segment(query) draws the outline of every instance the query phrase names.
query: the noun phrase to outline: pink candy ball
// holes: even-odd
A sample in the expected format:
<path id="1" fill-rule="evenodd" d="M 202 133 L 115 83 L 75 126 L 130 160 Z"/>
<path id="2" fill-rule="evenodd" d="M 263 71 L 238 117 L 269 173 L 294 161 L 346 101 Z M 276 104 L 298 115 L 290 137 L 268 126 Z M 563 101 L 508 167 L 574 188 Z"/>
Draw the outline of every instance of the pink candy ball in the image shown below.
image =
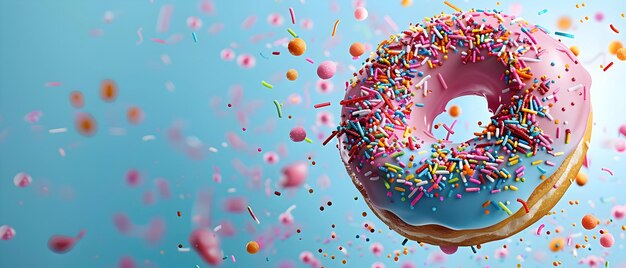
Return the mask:
<path id="1" fill-rule="evenodd" d="M 200 18 L 193 16 L 191 16 L 187 18 L 186 22 L 188 27 L 195 30 L 200 29 L 202 26 L 202 21 Z"/>
<path id="2" fill-rule="evenodd" d="M 354 14 L 355 20 L 356 18 L 359 22 L 360 21 L 367 19 L 368 15 L 368 12 L 366 8 L 362 7 L 359 7 L 355 9 Z"/>
<path id="3" fill-rule="evenodd" d="M 620 205 L 616 205 L 618 206 L 614 206 L 611 211 L 612 214 L 615 219 L 620 220 L 624 218 L 625 215 L 626 217 L 626 206 Z"/>
<path id="4" fill-rule="evenodd" d="M 440 246 L 441 251 L 448 255 L 454 254 L 458 249 L 458 247 L 456 246 Z"/>
<path id="5" fill-rule="evenodd" d="M 273 26 L 277 26 L 277 27 L 282 25 L 284 21 L 283 17 L 279 14 L 278 13 L 274 13 L 269 15 L 268 14 L 267 20 L 268 24 L 272 25 Z"/>
<path id="6" fill-rule="evenodd" d="M 320 78 L 325 80 L 328 79 L 332 78 L 335 74 L 337 69 L 336 63 L 332 61 L 324 61 L 318 66 L 317 70 L 317 74 Z"/>
<path id="7" fill-rule="evenodd" d="M 381 255 L 384 249 L 384 247 L 379 243 L 374 243 L 370 245 L 370 250 L 374 255 L 379 256 Z"/>
<path id="8" fill-rule="evenodd" d="M 306 137 L 306 130 L 302 127 L 298 127 L 300 126 L 296 127 L 295 127 L 290 131 L 289 136 L 292 141 L 297 142 L 302 142 Z"/>
<path id="9" fill-rule="evenodd" d="M 15 230 L 11 227 L 7 225 L 3 225 L 1 226 L 0 227 L 0 239 L 3 240 L 12 240 L 15 235 Z"/>
<path id="10" fill-rule="evenodd" d="M 263 155 L 263 159 L 266 163 L 270 164 L 274 164 L 278 163 L 279 159 L 279 155 L 274 152 L 268 152 Z"/>
<path id="11" fill-rule="evenodd" d="M 374 262 L 376 263 L 372 263 L 371 268 L 385 268 L 387 267 L 383 264 L 385 263 L 379 262 Z"/>
<path id="12" fill-rule="evenodd" d="M 613 236 L 609 233 L 604 233 L 600 239 L 600 243 L 603 247 L 608 248 L 612 247 L 615 241 Z"/>
<path id="13" fill-rule="evenodd" d="M 126 176 L 126 183 L 130 186 L 136 186 L 140 184 L 141 180 L 141 175 L 139 171 L 134 169 L 130 169 L 132 170 L 127 171 Z"/>
<path id="14" fill-rule="evenodd" d="M 334 84 L 330 81 L 321 79 L 316 82 L 316 91 L 323 94 L 330 93 L 332 92 L 334 88 Z"/>
<path id="15" fill-rule="evenodd" d="M 254 56 L 247 54 L 241 54 L 241 55 L 237 57 L 237 64 L 241 67 L 245 69 L 249 69 L 254 67 L 256 64 L 256 60 Z"/>
<path id="16" fill-rule="evenodd" d="M 621 125 L 619 129 L 619 133 L 623 136 L 626 136 L 626 124 L 622 125 Z"/>
<path id="17" fill-rule="evenodd" d="M 235 59 L 235 55 L 236 55 L 234 51 L 233 50 L 229 48 L 225 48 L 220 52 L 220 56 L 222 60 L 229 61 L 231 61 Z"/>
<path id="18" fill-rule="evenodd" d="M 28 174 L 24 172 L 19 172 L 21 173 L 16 174 L 14 178 L 14 182 L 15 186 L 20 187 L 26 187 L 30 185 L 32 181 L 32 177 Z"/>

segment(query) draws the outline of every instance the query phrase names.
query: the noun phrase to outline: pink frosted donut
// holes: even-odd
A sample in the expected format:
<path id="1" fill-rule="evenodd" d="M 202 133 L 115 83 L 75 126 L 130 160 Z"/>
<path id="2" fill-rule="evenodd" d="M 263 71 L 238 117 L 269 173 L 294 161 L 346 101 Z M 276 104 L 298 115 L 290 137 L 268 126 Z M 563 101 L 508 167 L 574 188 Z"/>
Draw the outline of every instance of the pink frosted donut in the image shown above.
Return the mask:
<path id="1" fill-rule="evenodd" d="M 352 180 L 374 213 L 392 229 L 412 240 L 445 246 L 469 246 L 508 237 L 524 229 L 546 214 L 556 204 L 577 174 L 587 149 L 591 126 L 590 76 L 566 46 L 550 36 L 550 31 L 519 18 L 494 11 L 473 10 L 469 12 L 439 15 L 421 22 L 381 43 L 347 85 L 345 97 L 340 103 L 342 107 L 341 124 L 325 142 L 337 136 L 341 157 Z M 475 138 L 459 143 L 435 138 L 431 132 L 434 120 L 450 100 L 465 95 L 484 96 L 493 115 L 490 120 L 475 130 Z"/>

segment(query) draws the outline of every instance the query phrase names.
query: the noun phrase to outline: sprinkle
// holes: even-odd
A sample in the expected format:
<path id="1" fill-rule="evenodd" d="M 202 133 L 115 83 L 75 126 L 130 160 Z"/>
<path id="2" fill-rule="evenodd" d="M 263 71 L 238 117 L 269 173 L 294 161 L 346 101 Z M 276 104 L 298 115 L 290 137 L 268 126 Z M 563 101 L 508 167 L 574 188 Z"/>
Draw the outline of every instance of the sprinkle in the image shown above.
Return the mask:
<path id="1" fill-rule="evenodd" d="M 282 118 L 282 112 L 281 107 L 282 105 L 276 100 L 273 101 L 273 102 L 276 108 L 278 115 L 279 118 Z"/>
<path id="2" fill-rule="evenodd" d="M 619 34 L 620 33 L 618 29 L 612 24 L 610 24 L 610 28 L 617 34 Z"/>
<path id="3" fill-rule="evenodd" d="M 273 193 L 277 196 L 281 196 L 281 192 L 277 191 L 276 191 Z"/>
<path id="4" fill-rule="evenodd" d="M 463 11 L 459 8 L 455 6 L 451 3 L 447 1 L 444 1 L 444 4 L 448 6 L 458 12 L 462 12 Z"/>
<path id="5" fill-rule="evenodd" d="M 524 208 L 527 214 L 528 213 L 530 212 L 530 211 L 528 207 L 526 202 L 523 200 L 519 198 L 517 198 L 517 202 L 521 203 Z"/>
<path id="6" fill-rule="evenodd" d="M 247 209 L 249 213 L 253 219 L 257 224 L 260 224 L 260 221 L 259 220 L 255 215 L 250 206 L 248 206 Z"/>
<path id="7" fill-rule="evenodd" d="M 272 52 L 272 55 L 280 55 L 280 52 L 279 51 L 276 51 Z"/>
<path id="8" fill-rule="evenodd" d="M 602 168 L 601 169 L 601 170 L 606 172 L 610 174 L 612 176 L 614 175 L 613 171 L 611 169 L 604 167 Z"/>
<path id="9" fill-rule="evenodd" d="M 405 238 L 402 243 L 402 246 L 406 246 L 404 245 L 408 242 L 408 238 Z"/>
<path id="10" fill-rule="evenodd" d="M 143 28 L 141 27 L 139 27 L 137 31 L 137 34 L 139 39 L 136 43 L 136 45 L 138 45 L 142 43 L 143 41 L 143 37 L 142 32 Z"/>
<path id="11" fill-rule="evenodd" d="M 475 255 L 477 252 L 474 246 L 471 246 L 471 249 Z"/>
<path id="12" fill-rule="evenodd" d="M 538 228 L 536 232 L 537 235 L 540 235 L 542 230 L 545 226 L 545 224 L 541 224 Z"/>
<path id="13" fill-rule="evenodd" d="M 538 15 L 542 15 L 548 12 L 548 10 L 546 9 L 544 9 L 540 11 L 539 10 Z"/>
<path id="14" fill-rule="evenodd" d="M 340 22 L 340 20 L 336 20 L 334 24 L 331 36 L 334 37 L 338 26 Z"/>
<path id="15" fill-rule="evenodd" d="M 439 80 L 442 85 L 445 91 L 448 87 L 444 79 L 441 74 L 442 73 L 438 73 L 437 75 Z"/>
<path id="16" fill-rule="evenodd" d="M 603 68 L 603 71 L 606 72 L 613 64 L 612 60 L 607 66 Z"/>
<path id="17" fill-rule="evenodd" d="M 295 38 L 299 37 L 298 36 L 291 28 L 288 28 L 287 30 L 289 34 L 290 34 Z"/>
<path id="18" fill-rule="evenodd" d="M 311 139 L 307 137 L 306 139 L 305 137 L 305 141 L 308 143 L 312 143 L 312 140 Z"/>
<path id="19" fill-rule="evenodd" d="M 213 229 L 214 232 L 217 232 L 222 229 L 222 225 L 220 225 L 222 224 L 218 225 L 215 227 Z"/>
<path id="20" fill-rule="evenodd" d="M 67 128 L 57 128 L 55 129 L 51 129 L 50 128 L 49 133 L 54 134 L 67 132 Z"/>
<path id="21" fill-rule="evenodd" d="M 153 135 L 146 135 L 142 137 L 142 141 L 149 141 L 154 140 L 157 138 Z"/>
<path id="22" fill-rule="evenodd" d="M 313 105 L 313 107 L 318 108 L 327 107 L 325 106 L 330 106 L 330 102 L 322 102 L 324 103 L 320 103 Z"/>
<path id="23" fill-rule="evenodd" d="M 270 89 L 274 88 L 272 87 L 274 86 L 270 84 L 265 81 L 262 81 L 261 84 L 266 87 Z"/>
<path id="24" fill-rule="evenodd" d="M 498 206 L 505 211 L 508 215 L 512 215 L 513 214 L 508 208 L 507 206 L 506 208 L 506 205 L 500 201 L 499 203 L 498 201 Z"/>
<path id="25" fill-rule="evenodd" d="M 194 41 L 194 43 L 197 43 L 198 39 L 197 41 L 197 36 L 195 32 L 192 32 L 192 37 Z"/>
<path id="26" fill-rule="evenodd" d="M 574 35 L 567 33 L 559 32 L 555 32 L 555 35 L 562 36 L 570 38 L 574 38 Z"/>
<path id="27" fill-rule="evenodd" d="M 45 87 L 57 87 L 62 85 L 62 83 L 60 82 L 47 82 L 43 85 L 45 85 Z"/>
<path id="28" fill-rule="evenodd" d="M 289 10 L 291 18 L 292 24 L 296 25 L 294 24 L 296 24 L 296 19 L 294 11 L 294 9 L 290 7 Z"/>
<path id="29" fill-rule="evenodd" d="M 190 248 L 178 248 L 178 251 L 181 252 L 189 252 L 190 250 Z"/>
<path id="30" fill-rule="evenodd" d="M 312 64 L 316 63 L 310 58 L 306 58 L 306 62 L 307 61 Z"/>
<path id="31" fill-rule="evenodd" d="M 235 256 L 233 255 L 231 255 L 231 259 L 234 264 L 236 261 Z"/>
<path id="32" fill-rule="evenodd" d="M 181 212 L 179 211 L 177 211 L 177 216 L 180 217 L 181 217 Z"/>

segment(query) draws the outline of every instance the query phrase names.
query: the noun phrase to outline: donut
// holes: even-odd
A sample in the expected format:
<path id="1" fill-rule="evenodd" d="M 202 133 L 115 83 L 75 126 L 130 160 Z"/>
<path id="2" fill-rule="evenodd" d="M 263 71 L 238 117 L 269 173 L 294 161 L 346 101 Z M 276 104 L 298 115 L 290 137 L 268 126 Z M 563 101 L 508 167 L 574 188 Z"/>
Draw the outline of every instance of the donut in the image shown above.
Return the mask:
<path id="1" fill-rule="evenodd" d="M 548 29 L 498 11 L 472 9 L 427 18 L 380 43 L 346 85 L 345 97 L 341 102 L 341 122 L 324 143 L 337 138 L 340 156 L 352 181 L 374 213 L 391 229 L 411 240 L 442 246 L 470 246 L 509 237 L 531 225 L 550 211 L 575 179 L 588 149 L 592 123 L 590 96 L 591 77 L 568 48 L 552 36 Z M 477 95 L 486 98 L 491 116 L 490 121 L 476 127 L 473 138 L 463 142 L 435 138 L 431 131 L 435 117 L 442 113 L 449 100 L 466 95 Z M 554 33 L 560 36 L 572 37 L 564 33 Z M 449 133 L 454 130 L 444 125 Z"/>

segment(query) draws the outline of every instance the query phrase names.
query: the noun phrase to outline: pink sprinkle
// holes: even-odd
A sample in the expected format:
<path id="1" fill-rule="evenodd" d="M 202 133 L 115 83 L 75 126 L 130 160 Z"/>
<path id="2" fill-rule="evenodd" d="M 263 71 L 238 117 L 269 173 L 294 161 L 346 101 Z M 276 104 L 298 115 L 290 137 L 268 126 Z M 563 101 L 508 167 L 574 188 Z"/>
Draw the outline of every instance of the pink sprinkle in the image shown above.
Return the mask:
<path id="1" fill-rule="evenodd" d="M 45 86 L 48 87 L 57 87 L 62 85 L 62 83 L 60 82 L 49 82 L 45 83 Z"/>
<path id="2" fill-rule="evenodd" d="M 448 89 L 448 87 L 444 79 L 441 74 L 442 73 L 438 73 L 437 75 L 439 80 L 442 85 L 444 89 L 444 90 Z"/>
<path id="3" fill-rule="evenodd" d="M 141 27 L 139 27 L 137 31 L 137 34 L 139 39 L 136 43 L 136 45 L 138 45 L 142 43 L 143 41 L 143 37 L 142 32 L 143 28 Z"/>
<path id="4" fill-rule="evenodd" d="M 456 197 L 459 199 L 463 198 L 462 197 L 462 195 L 460 194 L 456 194 Z"/>
<path id="5" fill-rule="evenodd" d="M 541 224 L 538 228 L 536 232 L 537 235 L 540 235 L 541 233 L 541 232 L 545 226 L 545 224 Z"/>
<path id="6" fill-rule="evenodd" d="M 231 255 L 232 262 L 235 263 L 236 261 L 235 256 L 233 255 Z"/>
<path id="7" fill-rule="evenodd" d="M 165 5 L 161 7 L 157 24 L 157 32 L 165 32 L 169 29 L 170 19 L 172 14 L 173 8 L 171 5 Z"/>
<path id="8" fill-rule="evenodd" d="M 476 187 L 471 187 L 473 188 L 467 188 L 465 189 L 467 193 L 468 192 L 479 192 L 480 188 Z"/>
<path id="9" fill-rule="evenodd" d="M 389 16 L 385 16 L 384 18 L 387 23 L 388 23 L 391 28 L 392 28 L 393 32 L 399 32 L 398 27 L 395 23 Z"/>
<path id="10" fill-rule="evenodd" d="M 289 10 L 291 18 L 292 24 L 296 25 L 294 24 L 296 24 L 296 20 L 295 15 L 293 8 L 290 7 Z"/>
<path id="11" fill-rule="evenodd" d="M 162 44 L 166 44 L 166 41 L 158 38 L 151 38 L 152 41 L 155 42 Z"/>
<path id="12" fill-rule="evenodd" d="M 613 171 L 611 169 L 604 167 L 605 168 L 601 168 L 601 170 L 606 172 L 610 174 L 612 176 L 614 175 Z"/>
<path id="13" fill-rule="evenodd" d="M 307 61 L 312 64 L 314 64 L 314 61 L 311 59 L 307 57 L 306 60 Z"/>

